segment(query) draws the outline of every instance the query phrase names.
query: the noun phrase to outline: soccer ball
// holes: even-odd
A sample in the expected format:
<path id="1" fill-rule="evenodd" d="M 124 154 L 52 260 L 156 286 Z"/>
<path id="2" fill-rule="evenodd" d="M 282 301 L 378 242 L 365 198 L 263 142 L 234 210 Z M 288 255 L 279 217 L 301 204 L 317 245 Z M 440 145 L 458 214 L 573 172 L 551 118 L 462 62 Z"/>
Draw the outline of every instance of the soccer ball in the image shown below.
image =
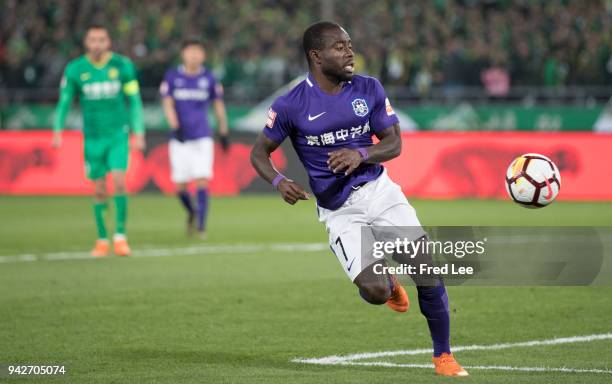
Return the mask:
<path id="1" fill-rule="evenodd" d="M 517 203 L 526 208 L 539 208 L 544 207 L 554 201 L 560 191 L 561 183 L 561 177 L 557 166 L 547 157 L 540 154 L 530 153 L 518 157 L 511 163 L 506 172 L 506 189 L 510 197 Z"/>

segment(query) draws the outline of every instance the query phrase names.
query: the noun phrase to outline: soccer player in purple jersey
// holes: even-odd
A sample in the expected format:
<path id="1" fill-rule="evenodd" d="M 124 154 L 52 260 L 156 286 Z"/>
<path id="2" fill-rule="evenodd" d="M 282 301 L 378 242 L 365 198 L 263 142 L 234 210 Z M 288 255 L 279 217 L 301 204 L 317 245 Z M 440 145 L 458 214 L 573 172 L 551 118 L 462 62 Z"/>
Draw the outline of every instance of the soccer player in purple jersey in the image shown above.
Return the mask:
<path id="1" fill-rule="evenodd" d="M 361 240 L 362 231 L 369 238 L 376 238 L 372 226 L 385 226 L 418 228 L 412 240 L 425 239 L 424 234 L 414 209 L 407 201 L 399 186 L 390 179 L 381 163 L 397 157 L 401 151 L 401 139 L 399 122 L 379 81 L 371 77 L 354 75 L 354 56 L 350 37 L 342 27 L 332 22 L 322 21 L 312 25 L 304 32 L 303 45 L 309 67 L 309 75 L 288 93 L 276 99 L 269 110 L 266 125 L 256 141 L 251 154 L 251 162 L 261 177 L 273 184 L 287 203 L 292 204 L 310 197 L 303 187 L 276 171 L 269 156 L 288 136 L 308 174 L 310 187 L 316 198 L 319 220 L 324 223 L 329 234 L 330 247 L 365 301 L 378 305 L 385 303 L 395 311 L 404 312 L 409 308 L 408 296 L 395 276 L 375 274 L 373 266 L 382 261 L 362 259 Z M 412 276 L 417 286 L 420 310 L 427 320 L 433 342 L 435 373 L 446 376 L 468 376 L 467 372 L 456 362 L 450 350 L 450 323 L 448 299 L 443 282 L 437 277 L 424 284 L 421 279 Z M 432 262 L 429 254 L 421 254 L 418 258 Z M 380 140 L 373 145 L 372 134 Z"/>
<path id="2" fill-rule="evenodd" d="M 213 173 L 214 145 L 212 137 L 213 133 L 209 125 L 207 115 L 209 106 L 212 102 L 223 149 L 227 150 L 229 146 L 227 118 L 223 98 L 223 87 L 209 70 L 203 67 L 205 59 L 205 48 L 199 40 L 193 39 L 185 42 L 181 50 L 182 65 L 167 71 L 160 87 L 164 112 L 171 129 L 171 137 L 169 145 L 169 153 L 171 168 L 171 177 L 176 186 L 178 196 L 188 215 L 187 225 L 190 236 L 195 230 L 197 216 L 197 228 L 200 238 L 206 238 L 206 222 L 208 207 L 208 185 Z M 197 190 L 197 207 L 193 203 L 187 187 L 191 181 L 195 182 Z"/>

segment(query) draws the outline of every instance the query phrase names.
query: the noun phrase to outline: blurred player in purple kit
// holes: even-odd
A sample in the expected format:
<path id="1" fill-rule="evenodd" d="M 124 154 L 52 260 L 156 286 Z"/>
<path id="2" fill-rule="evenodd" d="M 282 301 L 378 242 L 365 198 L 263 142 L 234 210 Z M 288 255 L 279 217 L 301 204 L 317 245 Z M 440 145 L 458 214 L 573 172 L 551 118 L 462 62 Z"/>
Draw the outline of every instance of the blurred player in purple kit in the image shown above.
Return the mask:
<path id="1" fill-rule="evenodd" d="M 227 118 L 223 98 L 223 88 L 211 72 L 203 66 L 206 56 L 203 44 L 197 39 L 188 40 L 182 45 L 181 54 L 182 65 L 167 71 L 160 86 L 163 108 L 171 130 L 171 137 L 169 145 L 169 152 L 172 180 L 176 185 L 178 197 L 187 211 L 188 216 L 187 225 L 189 234 L 195 232 L 197 218 L 197 230 L 201 238 L 206 237 L 206 221 L 208 209 L 208 184 L 213 175 L 214 143 L 212 138 L 213 134 L 207 116 L 209 106 L 212 102 L 223 149 L 227 150 L 229 146 Z M 193 203 L 187 185 L 192 181 L 196 183 L 197 207 Z"/>
<path id="2" fill-rule="evenodd" d="M 345 272 L 357 287 L 362 298 L 369 303 L 379 305 L 384 303 L 399 313 L 409 309 L 409 299 L 404 289 L 394 275 L 376 274 L 374 266 L 384 261 L 364 259 L 361 247 L 362 233 L 370 240 L 379 240 L 372 227 L 412 228 L 414 237 L 406 240 L 413 241 L 427 239 L 414 209 L 407 201 L 399 186 L 390 179 L 381 163 L 397 157 L 401 151 L 401 138 L 399 122 L 380 82 L 373 77 L 354 75 L 354 55 L 350 37 L 342 27 L 332 22 L 317 22 L 304 31 L 303 44 L 309 67 L 309 75 L 288 93 L 276 99 L 269 110 L 266 125 L 257 139 L 251 154 L 251 162 L 260 175 L 278 189 L 284 200 L 290 204 L 309 199 L 309 194 L 298 184 L 276 171 L 269 156 L 286 138 L 290 138 L 293 146 L 308 174 L 310 186 L 316 198 L 319 220 L 324 223 L 329 235 L 329 244 Z M 433 359 L 436 374 L 447 376 L 468 376 L 467 372 L 456 362 L 450 350 L 450 320 L 447 294 L 442 280 L 435 276 L 426 278 L 411 276 L 417 285 L 419 306 L 428 323 L 433 343 Z M 416 258 L 431 263 L 431 255 L 423 253 Z M 373 145 L 372 134 L 380 140 Z"/>

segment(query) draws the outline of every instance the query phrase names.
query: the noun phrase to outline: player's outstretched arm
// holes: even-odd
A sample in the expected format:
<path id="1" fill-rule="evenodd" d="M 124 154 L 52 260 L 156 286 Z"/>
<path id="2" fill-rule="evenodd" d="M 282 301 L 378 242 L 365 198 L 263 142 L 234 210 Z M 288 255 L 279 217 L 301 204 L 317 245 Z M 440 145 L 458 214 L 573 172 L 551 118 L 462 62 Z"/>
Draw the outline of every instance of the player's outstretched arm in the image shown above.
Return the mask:
<path id="1" fill-rule="evenodd" d="M 348 175 L 356 169 L 362 162 L 373 163 L 381 163 L 392 159 L 398 156 L 401 152 L 401 133 L 398 123 L 391 126 L 376 134 L 377 137 L 380 141 L 376 144 L 367 148 L 353 149 L 344 148 L 336 151 L 330 152 L 328 162 L 329 167 L 334 173 L 343 172 Z"/>
<path id="2" fill-rule="evenodd" d="M 275 186 L 279 191 L 286 202 L 292 205 L 299 200 L 309 200 L 309 194 L 298 184 L 280 174 L 274 167 L 270 157 L 271 153 L 278 148 L 279 144 L 268 138 L 262 133 L 260 133 L 251 152 L 250 158 L 253 166 L 258 173 L 262 178 Z"/>

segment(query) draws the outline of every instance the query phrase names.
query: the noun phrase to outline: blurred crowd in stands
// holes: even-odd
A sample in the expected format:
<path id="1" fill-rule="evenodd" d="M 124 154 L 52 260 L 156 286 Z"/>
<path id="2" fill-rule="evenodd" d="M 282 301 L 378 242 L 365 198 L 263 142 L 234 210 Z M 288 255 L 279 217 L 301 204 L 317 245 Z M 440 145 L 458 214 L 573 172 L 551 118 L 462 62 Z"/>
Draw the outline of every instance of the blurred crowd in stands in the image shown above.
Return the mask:
<path id="1" fill-rule="evenodd" d="M 201 0 L 4 0 L 0 17 L 0 86 L 10 88 L 57 87 L 66 62 L 82 53 L 81 41 L 87 24 L 100 23 L 108 27 L 112 35 L 114 50 L 135 60 L 143 87 L 156 87 L 167 67 L 177 61 L 181 40 L 198 35 L 206 41 L 209 65 L 227 86 L 247 92 L 254 87 L 276 88 L 306 70 L 301 45 L 301 34 L 307 25 L 327 15 L 346 27 L 352 38 L 357 57 L 357 71 L 379 77 L 385 84 L 411 87 L 424 94 L 437 85 L 450 90 L 467 86 L 482 87 L 492 95 L 502 95 L 514 86 L 600 86 L 612 84 L 612 0 L 419 0 L 415 1 L 373 0 Z"/>

